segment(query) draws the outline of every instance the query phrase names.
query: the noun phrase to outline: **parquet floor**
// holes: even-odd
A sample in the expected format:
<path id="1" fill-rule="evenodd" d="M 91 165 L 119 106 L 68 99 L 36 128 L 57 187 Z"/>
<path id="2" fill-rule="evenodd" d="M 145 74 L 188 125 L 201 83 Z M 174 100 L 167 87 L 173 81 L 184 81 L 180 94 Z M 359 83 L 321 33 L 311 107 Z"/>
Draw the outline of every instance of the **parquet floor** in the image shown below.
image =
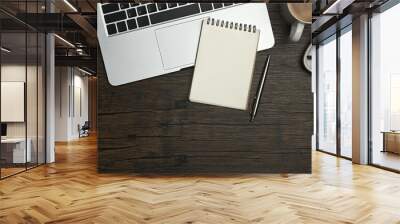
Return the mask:
<path id="1" fill-rule="evenodd" d="M 299 175 L 285 174 L 247 175 L 211 177 L 196 176 L 190 177 L 159 177 L 153 176 L 145 177 L 109 174 L 97 174 L 96 169 L 96 143 L 94 137 L 80 141 L 57 145 L 57 163 L 40 167 L 7 179 L 0 181 L 0 223 L 127 223 L 165 223 L 169 224 L 190 223 L 345 223 L 400 223 L 400 175 L 368 166 L 351 165 L 351 162 L 318 152 L 313 153 L 313 175 Z"/>

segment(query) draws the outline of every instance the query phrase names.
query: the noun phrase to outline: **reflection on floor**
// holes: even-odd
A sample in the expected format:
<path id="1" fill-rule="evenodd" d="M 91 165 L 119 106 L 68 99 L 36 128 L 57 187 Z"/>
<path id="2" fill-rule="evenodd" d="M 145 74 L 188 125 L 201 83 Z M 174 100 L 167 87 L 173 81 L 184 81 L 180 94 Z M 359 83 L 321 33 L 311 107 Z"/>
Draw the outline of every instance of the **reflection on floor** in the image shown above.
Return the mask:
<path id="1" fill-rule="evenodd" d="M 398 154 L 393 153 L 389 152 L 382 152 L 377 150 L 376 152 L 375 150 L 372 159 L 373 157 L 373 163 L 378 165 L 386 167 L 400 171 L 400 155 Z"/>
<path id="2" fill-rule="evenodd" d="M 26 170 L 25 165 L 26 164 L 20 164 L 16 165 L 8 165 L 5 167 L 1 168 L 1 178 L 4 178 L 11 175 L 16 174 L 18 173 Z M 29 163 L 27 164 L 26 165 L 27 169 L 29 169 L 37 166 L 37 164 L 35 163 Z M 12 167 L 13 166 L 15 167 Z"/>
<path id="3" fill-rule="evenodd" d="M 1 168 L 1 177 L 3 178 L 17 173 L 25 170 L 25 168 Z"/>
<path id="4" fill-rule="evenodd" d="M 96 169 L 96 138 L 86 138 L 67 144 L 56 144 L 56 163 L 42 166 L 0 181 L 0 223 L 160 223 L 213 223 L 351 223 L 399 223 L 400 215 L 400 175 L 395 173 L 369 166 L 354 165 L 350 161 L 318 152 L 313 152 L 313 174 L 254 174 L 207 176 L 137 176 L 125 174 L 99 174 Z"/>

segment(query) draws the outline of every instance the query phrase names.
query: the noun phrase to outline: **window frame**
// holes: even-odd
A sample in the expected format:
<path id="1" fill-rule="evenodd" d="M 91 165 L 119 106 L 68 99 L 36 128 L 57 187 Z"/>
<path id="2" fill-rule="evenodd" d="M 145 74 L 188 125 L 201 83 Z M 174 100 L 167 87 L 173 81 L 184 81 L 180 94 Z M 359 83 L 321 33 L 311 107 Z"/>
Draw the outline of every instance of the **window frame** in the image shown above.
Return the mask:
<path id="1" fill-rule="evenodd" d="M 340 40 L 341 36 L 348 32 L 351 32 L 352 28 L 352 24 L 351 22 L 340 29 L 339 29 L 334 33 L 321 41 L 317 42 L 316 47 L 316 70 L 315 68 L 316 76 L 316 122 L 316 151 L 325 153 L 342 158 L 349 160 L 352 160 L 352 158 L 342 155 L 341 150 L 341 133 L 340 102 L 341 104 L 340 97 L 341 66 L 340 63 L 341 59 L 340 54 Z M 318 61 L 320 56 L 319 55 L 319 49 L 321 44 L 330 42 L 331 41 L 336 41 L 336 101 L 336 153 L 329 152 L 319 147 L 319 115 L 320 117 L 319 110 L 319 76 L 320 78 L 319 71 L 319 65 Z"/>

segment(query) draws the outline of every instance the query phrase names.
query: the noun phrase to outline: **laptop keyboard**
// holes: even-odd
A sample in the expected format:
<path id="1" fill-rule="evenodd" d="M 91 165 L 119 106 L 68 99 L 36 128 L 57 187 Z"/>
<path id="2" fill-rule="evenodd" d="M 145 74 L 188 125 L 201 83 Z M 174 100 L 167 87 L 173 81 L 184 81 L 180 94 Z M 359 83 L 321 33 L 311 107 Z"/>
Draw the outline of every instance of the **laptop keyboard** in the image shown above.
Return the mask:
<path id="1" fill-rule="evenodd" d="M 123 33 L 169 21 L 202 13 L 229 7 L 236 3 L 148 3 L 144 4 L 134 3 L 110 3 L 101 5 L 104 14 L 108 35 L 113 35 Z"/>

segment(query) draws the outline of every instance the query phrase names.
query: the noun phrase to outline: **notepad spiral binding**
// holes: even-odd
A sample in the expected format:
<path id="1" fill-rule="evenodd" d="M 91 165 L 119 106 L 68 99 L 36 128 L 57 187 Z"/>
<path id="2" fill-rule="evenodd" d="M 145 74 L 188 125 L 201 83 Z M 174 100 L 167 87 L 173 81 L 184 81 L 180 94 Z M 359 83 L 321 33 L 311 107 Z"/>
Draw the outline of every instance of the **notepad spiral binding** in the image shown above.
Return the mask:
<path id="1" fill-rule="evenodd" d="M 256 33 L 256 27 L 255 25 L 245 24 L 234 22 L 226 21 L 218 19 L 210 18 L 207 19 L 207 24 L 209 25 L 213 25 L 221 27 L 223 27 L 231 29 L 235 29 L 237 30 Z"/>

